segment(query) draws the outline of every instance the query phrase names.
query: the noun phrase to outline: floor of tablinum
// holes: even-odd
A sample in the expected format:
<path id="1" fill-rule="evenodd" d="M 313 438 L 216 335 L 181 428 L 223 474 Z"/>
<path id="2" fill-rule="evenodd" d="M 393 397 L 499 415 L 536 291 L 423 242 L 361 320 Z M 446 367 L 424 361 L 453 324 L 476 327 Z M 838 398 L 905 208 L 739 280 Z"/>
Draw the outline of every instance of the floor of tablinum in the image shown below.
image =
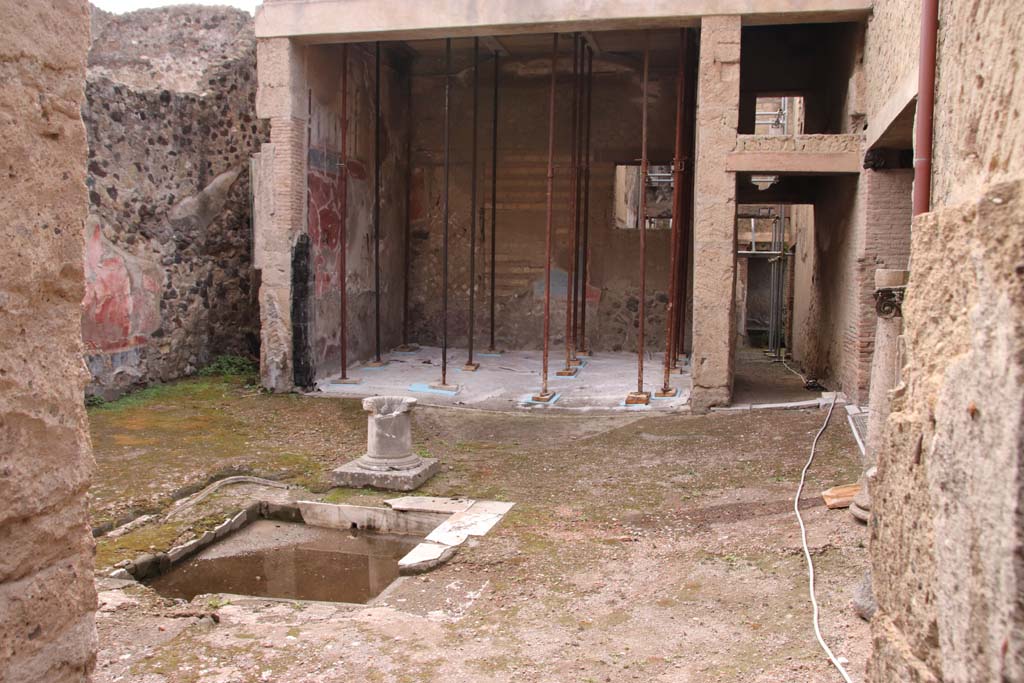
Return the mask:
<path id="1" fill-rule="evenodd" d="M 691 381 L 688 367 L 684 367 L 685 373 L 671 375 L 671 386 L 678 391 L 675 397 L 657 398 L 653 394 L 662 387 L 664 355 L 649 352 L 644 361 L 645 390 L 653 393 L 649 406 L 627 406 L 623 403 L 628 393 L 637 389 L 637 356 L 633 353 L 602 352 L 585 358 L 575 378 L 556 375 L 565 365 L 564 350 L 559 349 L 551 354 L 549 368 L 549 390 L 560 395 L 553 405 L 539 405 L 528 402 L 540 389 L 542 359 L 540 351 L 506 351 L 499 355 L 478 355 L 474 358 L 481 366 L 474 372 L 462 370 L 467 358 L 465 349 L 449 349 L 447 382 L 458 387 L 457 393 L 441 392 L 431 387 L 441 381 L 441 349 L 436 347 L 424 347 L 413 353 L 389 352 L 382 357 L 388 363 L 380 368 L 362 364 L 352 367 L 348 374 L 350 378 L 360 380 L 358 384 L 337 384 L 337 376 L 319 381 L 318 390 L 326 394 L 353 397 L 394 394 L 415 396 L 422 404 L 444 406 L 459 405 L 489 410 L 676 411 L 686 408 L 690 397 Z"/>

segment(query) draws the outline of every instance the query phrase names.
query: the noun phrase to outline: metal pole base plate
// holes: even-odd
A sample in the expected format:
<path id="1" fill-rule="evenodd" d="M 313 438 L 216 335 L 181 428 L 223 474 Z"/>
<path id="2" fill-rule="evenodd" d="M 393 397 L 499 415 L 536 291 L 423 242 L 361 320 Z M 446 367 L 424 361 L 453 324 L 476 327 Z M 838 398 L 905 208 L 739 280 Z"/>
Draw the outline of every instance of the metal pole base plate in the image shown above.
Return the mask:
<path id="1" fill-rule="evenodd" d="M 661 398 L 667 398 L 676 396 L 677 390 L 673 387 L 669 386 L 666 388 L 662 388 L 655 392 L 655 396 Z"/>
<path id="2" fill-rule="evenodd" d="M 474 372 L 478 370 L 481 365 L 477 362 L 467 362 L 462 368 L 463 371 Z"/>
<path id="3" fill-rule="evenodd" d="M 385 360 L 373 361 L 369 361 L 364 364 L 364 367 L 369 367 L 373 368 L 386 366 L 389 362 Z"/>
<path id="4" fill-rule="evenodd" d="M 576 376 L 578 372 L 578 368 L 572 367 L 568 367 L 563 369 L 556 372 L 556 376 L 568 377 L 572 377 Z"/>
<path id="5" fill-rule="evenodd" d="M 549 391 L 544 393 L 539 393 L 531 397 L 531 400 L 535 402 L 546 403 L 551 401 L 555 398 L 556 394 L 553 392 Z"/>

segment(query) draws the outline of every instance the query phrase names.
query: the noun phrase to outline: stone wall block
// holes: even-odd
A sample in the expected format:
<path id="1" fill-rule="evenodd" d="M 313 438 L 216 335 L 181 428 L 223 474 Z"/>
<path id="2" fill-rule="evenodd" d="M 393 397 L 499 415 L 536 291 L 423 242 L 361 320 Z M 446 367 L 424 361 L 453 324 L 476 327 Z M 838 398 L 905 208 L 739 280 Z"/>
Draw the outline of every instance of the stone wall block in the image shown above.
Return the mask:
<path id="1" fill-rule="evenodd" d="M 89 202 L 86 186 L 87 141 L 81 115 L 89 38 L 89 9 L 85 0 L 58 0 L 26 3 L 15 0 L 0 0 L 0 131 L 0 146 L 4 151 L 4 171 L 0 178 L 0 232 L 6 255 L 0 262 L 0 505 L 0 669 L 0 679 L 28 683 L 57 683 L 86 680 L 93 667 L 96 640 L 93 617 L 95 606 L 90 535 L 85 520 L 85 493 L 93 469 L 82 398 L 86 379 L 80 323 L 83 283 L 84 224 Z"/>
<path id="2" fill-rule="evenodd" d="M 948 681 L 1017 680 L 1022 674 L 1020 634 L 1024 618 L 1018 606 L 1022 590 L 1018 559 L 1024 551 L 1024 530 L 1020 521 L 1024 408 L 1024 293 L 1020 265 L 1024 260 L 1024 180 L 991 186 L 977 201 L 945 208 L 915 218 L 913 233 L 913 264 L 903 309 L 906 361 L 879 454 L 879 475 L 873 493 L 872 563 L 880 609 L 889 617 L 895 632 L 875 628 L 874 638 L 880 645 L 872 659 L 871 680 L 882 681 L 894 665 L 890 652 L 902 642 L 920 665 Z"/>
<path id="3" fill-rule="evenodd" d="M 74 554 L 43 570 L 20 580 L 0 584 L 0 664 L 4 664 L 10 681 L 41 683 L 86 680 L 85 674 L 92 669 L 95 659 L 96 637 L 93 614 L 96 608 L 96 595 L 93 586 L 92 559 L 90 555 Z"/>

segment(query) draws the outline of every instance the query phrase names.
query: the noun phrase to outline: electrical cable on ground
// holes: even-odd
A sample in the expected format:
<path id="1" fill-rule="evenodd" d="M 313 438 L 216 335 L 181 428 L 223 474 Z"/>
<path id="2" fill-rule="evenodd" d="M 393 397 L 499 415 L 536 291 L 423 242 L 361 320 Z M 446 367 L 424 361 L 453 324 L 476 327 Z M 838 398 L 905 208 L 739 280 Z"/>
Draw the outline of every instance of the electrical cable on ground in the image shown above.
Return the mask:
<path id="1" fill-rule="evenodd" d="M 816 638 L 821 647 L 843 678 L 846 683 L 852 683 L 852 679 L 822 637 L 819 622 L 819 607 L 815 595 L 815 589 L 814 566 L 808 546 L 806 528 L 799 510 L 799 500 L 804 487 L 807 473 L 813 461 L 817 444 L 828 425 L 836 403 L 837 396 L 834 394 L 823 424 L 813 439 L 809 457 L 802 471 L 799 485 L 794 499 L 793 508 L 800 527 L 803 552 L 805 557 L 808 569 L 808 589 L 813 612 L 813 625 Z"/>
<path id="2" fill-rule="evenodd" d="M 797 376 L 807 385 L 808 380 L 804 375 L 797 371 L 788 364 L 783 357 L 781 360 L 783 366 L 787 368 L 791 372 Z"/>

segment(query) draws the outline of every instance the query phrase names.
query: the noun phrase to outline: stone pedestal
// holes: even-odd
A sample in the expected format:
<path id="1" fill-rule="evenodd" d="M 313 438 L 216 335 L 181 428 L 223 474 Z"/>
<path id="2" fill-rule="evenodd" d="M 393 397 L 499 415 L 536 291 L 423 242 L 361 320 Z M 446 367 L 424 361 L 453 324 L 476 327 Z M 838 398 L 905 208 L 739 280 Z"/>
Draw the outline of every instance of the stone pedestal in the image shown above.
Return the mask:
<path id="1" fill-rule="evenodd" d="M 419 487 L 440 469 L 437 459 L 422 458 L 415 453 L 412 446 L 411 412 L 417 402 L 415 398 L 396 396 L 381 396 L 364 398 L 363 407 L 368 413 L 367 453 L 333 471 L 332 480 L 337 486 L 368 487 L 400 491 L 410 491 Z"/>

